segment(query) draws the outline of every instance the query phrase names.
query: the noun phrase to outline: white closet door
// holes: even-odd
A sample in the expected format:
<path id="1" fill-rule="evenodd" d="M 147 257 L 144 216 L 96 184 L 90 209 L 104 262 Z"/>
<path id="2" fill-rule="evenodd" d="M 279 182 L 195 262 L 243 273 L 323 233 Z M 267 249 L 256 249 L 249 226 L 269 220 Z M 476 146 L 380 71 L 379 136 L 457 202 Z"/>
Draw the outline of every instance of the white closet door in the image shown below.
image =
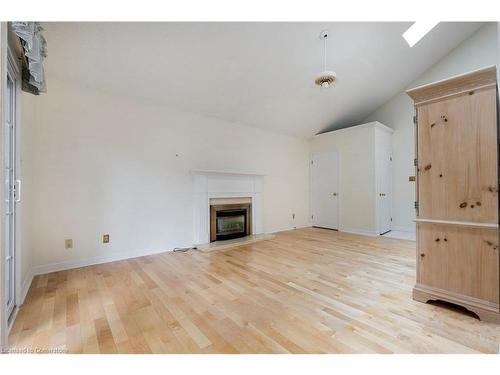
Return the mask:
<path id="1" fill-rule="evenodd" d="M 338 211 L 339 161 L 337 152 L 326 152 L 322 153 L 316 153 L 312 155 L 311 173 L 312 183 L 312 218 L 313 226 L 334 229 L 338 229 Z"/>
<path id="2" fill-rule="evenodd" d="M 389 145 L 380 145 L 378 150 L 377 161 L 378 162 L 377 169 L 377 179 L 378 185 L 377 201 L 378 230 L 379 234 L 382 234 L 392 230 L 392 147 Z"/>

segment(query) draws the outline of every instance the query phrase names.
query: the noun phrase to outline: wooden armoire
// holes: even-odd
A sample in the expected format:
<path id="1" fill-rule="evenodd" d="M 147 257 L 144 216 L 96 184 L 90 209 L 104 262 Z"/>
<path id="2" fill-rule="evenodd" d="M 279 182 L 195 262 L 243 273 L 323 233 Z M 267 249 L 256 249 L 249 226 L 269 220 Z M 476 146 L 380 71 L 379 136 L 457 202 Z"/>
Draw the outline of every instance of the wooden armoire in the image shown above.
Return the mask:
<path id="1" fill-rule="evenodd" d="M 416 148 L 415 153 L 416 181 L 417 269 L 416 285 L 413 290 L 413 299 L 420 301 L 441 300 L 460 305 L 477 314 L 481 320 L 500 322 L 499 233 L 498 229 L 499 207 L 498 193 L 499 177 L 498 152 L 499 148 L 496 67 L 489 67 L 409 90 L 407 94 L 414 100 Z"/>

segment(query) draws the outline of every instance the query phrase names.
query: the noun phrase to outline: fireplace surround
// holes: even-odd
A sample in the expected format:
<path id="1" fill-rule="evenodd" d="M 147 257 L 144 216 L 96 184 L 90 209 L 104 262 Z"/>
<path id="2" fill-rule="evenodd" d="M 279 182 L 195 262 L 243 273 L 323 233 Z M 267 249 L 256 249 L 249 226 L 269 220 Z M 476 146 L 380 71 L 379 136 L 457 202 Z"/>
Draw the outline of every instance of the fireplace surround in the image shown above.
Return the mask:
<path id="1" fill-rule="evenodd" d="M 251 235 L 259 235 L 263 233 L 262 196 L 262 184 L 264 175 L 260 174 L 242 172 L 207 170 L 195 169 L 190 171 L 193 177 L 193 210 L 194 208 L 193 229 L 194 235 L 193 244 L 198 245 L 209 244 L 211 241 L 210 233 L 211 229 L 210 221 L 211 211 L 210 206 L 214 205 L 233 204 L 250 204 L 248 211 L 247 223 Z"/>

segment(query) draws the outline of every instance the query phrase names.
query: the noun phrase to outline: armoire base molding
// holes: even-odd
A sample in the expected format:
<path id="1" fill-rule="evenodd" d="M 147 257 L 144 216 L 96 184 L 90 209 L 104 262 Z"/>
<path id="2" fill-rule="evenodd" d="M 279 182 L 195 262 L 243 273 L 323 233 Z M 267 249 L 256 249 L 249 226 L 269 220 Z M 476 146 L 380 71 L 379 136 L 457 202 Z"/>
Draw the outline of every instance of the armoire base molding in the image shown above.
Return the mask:
<path id="1" fill-rule="evenodd" d="M 479 318 L 482 321 L 500 324 L 500 308 L 499 304 L 495 304 L 471 297 L 454 293 L 440 289 L 426 286 L 420 284 L 416 284 L 413 290 L 413 299 L 417 301 L 425 303 L 431 301 L 439 300 L 459 305 L 476 314 Z"/>

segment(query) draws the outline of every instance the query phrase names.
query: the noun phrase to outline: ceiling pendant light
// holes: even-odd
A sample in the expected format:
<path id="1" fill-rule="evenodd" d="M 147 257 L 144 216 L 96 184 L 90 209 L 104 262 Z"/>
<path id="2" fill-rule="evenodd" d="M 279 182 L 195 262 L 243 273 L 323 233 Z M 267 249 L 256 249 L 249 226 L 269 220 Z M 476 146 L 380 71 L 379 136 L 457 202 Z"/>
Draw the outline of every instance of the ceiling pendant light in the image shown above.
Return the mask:
<path id="1" fill-rule="evenodd" d="M 324 68 L 322 72 L 317 76 L 315 80 L 315 84 L 319 86 L 323 89 L 326 89 L 332 86 L 336 79 L 336 73 L 333 71 L 327 70 L 326 66 L 327 64 L 327 48 L 328 30 L 323 30 L 320 35 L 320 39 L 324 40 Z"/>

